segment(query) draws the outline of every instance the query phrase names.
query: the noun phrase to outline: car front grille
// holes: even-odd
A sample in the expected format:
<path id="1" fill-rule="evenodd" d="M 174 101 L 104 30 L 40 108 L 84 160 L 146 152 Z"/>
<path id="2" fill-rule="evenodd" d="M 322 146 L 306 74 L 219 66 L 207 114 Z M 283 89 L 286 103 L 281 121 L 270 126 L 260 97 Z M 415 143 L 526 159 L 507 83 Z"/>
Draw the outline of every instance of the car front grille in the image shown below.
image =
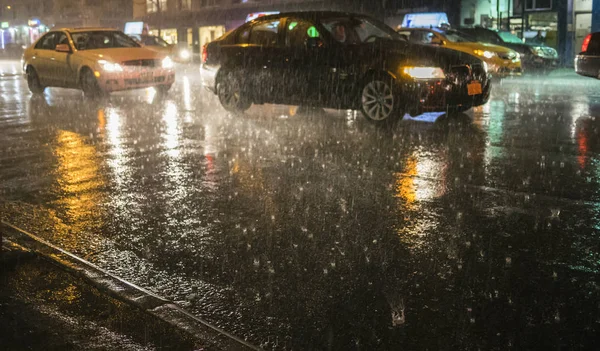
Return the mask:
<path id="1" fill-rule="evenodd" d="M 487 75 L 484 68 L 482 64 L 472 64 L 468 65 L 457 65 L 450 68 L 446 74 L 447 79 L 451 82 L 457 85 L 464 85 L 473 80 L 485 81 L 487 79 Z"/>
<path id="2" fill-rule="evenodd" d="M 151 67 L 154 67 L 159 66 L 159 61 L 161 60 L 147 59 L 142 59 L 140 60 L 134 60 L 124 61 L 121 65 L 128 66 Z"/>

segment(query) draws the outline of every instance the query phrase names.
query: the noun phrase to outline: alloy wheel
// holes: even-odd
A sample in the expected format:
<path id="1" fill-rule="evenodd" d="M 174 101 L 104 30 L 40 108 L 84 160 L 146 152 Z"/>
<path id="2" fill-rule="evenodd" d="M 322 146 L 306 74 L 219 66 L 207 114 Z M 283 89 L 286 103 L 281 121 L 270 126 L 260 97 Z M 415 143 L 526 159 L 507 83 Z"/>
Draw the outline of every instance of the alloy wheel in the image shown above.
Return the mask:
<path id="1" fill-rule="evenodd" d="M 375 121 L 381 121 L 387 119 L 392 113 L 394 109 L 394 98 L 392 90 L 389 84 L 379 80 L 373 80 L 364 87 L 362 94 L 362 105 L 363 111 L 368 118 Z"/>

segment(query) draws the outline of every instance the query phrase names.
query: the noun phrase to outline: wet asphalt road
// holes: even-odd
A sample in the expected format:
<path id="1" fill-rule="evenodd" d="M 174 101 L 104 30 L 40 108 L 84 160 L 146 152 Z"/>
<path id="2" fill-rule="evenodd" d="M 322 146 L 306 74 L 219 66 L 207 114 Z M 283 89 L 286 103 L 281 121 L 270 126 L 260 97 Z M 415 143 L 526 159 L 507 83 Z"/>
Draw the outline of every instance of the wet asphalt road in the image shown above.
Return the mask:
<path id="1" fill-rule="evenodd" d="M 0 70 L 0 216 L 112 272 L 179 303 L 188 310 L 266 349 L 395 350 L 591 349 L 600 331 L 600 134 L 600 82 L 560 71 L 549 77 L 527 77 L 496 83 L 490 103 L 462 116 L 431 114 L 404 119 L 391 128 L 377 128 L 354 112 L 325 110 L 302 113 L 290 106 L 253 106 L 244 117 L 225 114 L 215 98 L 200 89 L 197 68 L 182 69 L 168 98 L 159 99 L 149 90 L 114 94 L 108 101 L 88 102 L 76 91 L 49 89 L 44 97 L 32 98 L 22 77 L 11 74 L 17 63 L 2 62 Z"/>

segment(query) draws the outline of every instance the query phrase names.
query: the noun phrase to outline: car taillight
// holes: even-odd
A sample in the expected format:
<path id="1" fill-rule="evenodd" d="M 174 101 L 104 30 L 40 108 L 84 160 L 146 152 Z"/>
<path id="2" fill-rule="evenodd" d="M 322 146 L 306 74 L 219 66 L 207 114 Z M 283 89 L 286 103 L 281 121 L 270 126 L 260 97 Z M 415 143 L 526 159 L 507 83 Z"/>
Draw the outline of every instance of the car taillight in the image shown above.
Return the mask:
<path id="1" fill-rule="evenodd" d="M 202 62 L 204 63 L 208 62 L 207 61 L 208 56 L 207 45 L 204 45 L 202 49 Z"/>
<path id="2" fill-rule="evenodd" d="M 592 34 L 588 34 L 585 38 L 582 45 L 581 51 L 583 52 L 587 52 L 588 47 L 591 40 Z"/>

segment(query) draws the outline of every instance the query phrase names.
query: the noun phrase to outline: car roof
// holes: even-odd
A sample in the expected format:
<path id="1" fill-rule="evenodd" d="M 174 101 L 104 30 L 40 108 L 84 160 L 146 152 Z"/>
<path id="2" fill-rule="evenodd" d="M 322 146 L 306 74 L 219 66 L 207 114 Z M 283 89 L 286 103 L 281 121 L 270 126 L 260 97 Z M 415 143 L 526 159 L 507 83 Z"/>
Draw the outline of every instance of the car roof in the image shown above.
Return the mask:
<path id="1" fill-rule="evenodd" d="M 276 14 L 269 15 L 258 17 L 249 23 L 259 20 L 270 19 L 274 19 L 282 17 L 293 17 L 309 19 L 320 18 L 318 19 L 325 18 L 338 17 L 342 16 L 347 17 L 368 17 L 367 15 L 361 14 L 337 11 L 296 11 L 292 12 L 283 12 Z"/>
<path id="2" fill-rule="evenodd" d="M 66 31 L 72 33 L 82 32 L 95 31 L 121 31 L 119 30 L 114 28 L 98 27 L 78 27 L 74 28 L 60 28 L 50 30 L 52 31 Z"/>

